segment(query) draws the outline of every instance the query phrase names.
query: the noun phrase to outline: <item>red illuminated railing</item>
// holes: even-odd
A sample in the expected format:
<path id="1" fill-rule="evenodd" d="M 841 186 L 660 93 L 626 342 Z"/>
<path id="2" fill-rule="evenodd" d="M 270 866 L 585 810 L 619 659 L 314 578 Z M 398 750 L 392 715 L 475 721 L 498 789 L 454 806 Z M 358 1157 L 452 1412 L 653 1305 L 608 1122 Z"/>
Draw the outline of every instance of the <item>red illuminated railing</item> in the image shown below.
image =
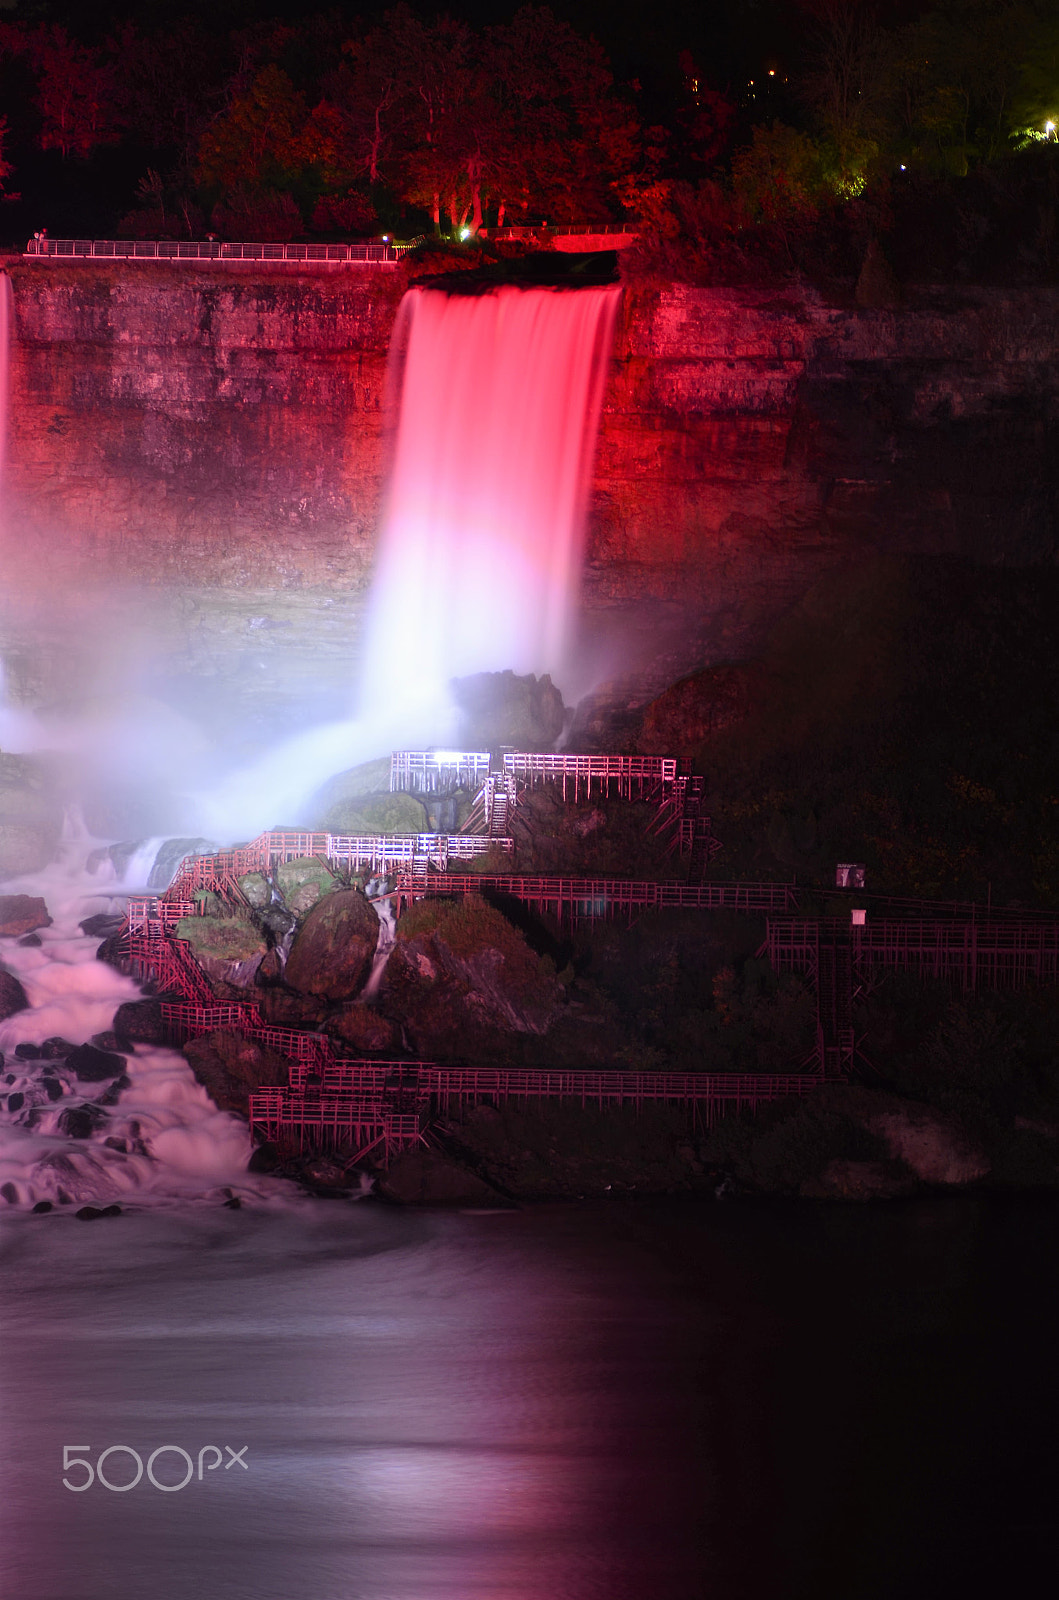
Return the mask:
<path id="1" fill-rule="evenodd" d="M 415 247 L 416 243 L 366 242 L 349 244 L 237 243 L 217 241 L 188 241 L 92 240 L 33 238 L 27 242 L 23 255 L 34 258 L 54 260 L 69 259 L 154 260 L 171 262 L 208 260 L 221 263 L 235 261 L 294 262 L 309 266 L 345 263 L 395 265 L 406 251 Z"/>
<path id="2" fill-rule="evenodd" d="M 793 883 L 752 883 L 712 882 L 703 884 L 661 883 L 650 880 L 598 879 L 438 873 L 424 877 L 398 876 L 397 895 L 398 908 L 420 898 L 490 891 L 515 898 L 575 920 L 606 917 L 630 911 L 653 909 L 727 909 L 749 912 L 789 910 L 797 903 L 797 889 Z"/>

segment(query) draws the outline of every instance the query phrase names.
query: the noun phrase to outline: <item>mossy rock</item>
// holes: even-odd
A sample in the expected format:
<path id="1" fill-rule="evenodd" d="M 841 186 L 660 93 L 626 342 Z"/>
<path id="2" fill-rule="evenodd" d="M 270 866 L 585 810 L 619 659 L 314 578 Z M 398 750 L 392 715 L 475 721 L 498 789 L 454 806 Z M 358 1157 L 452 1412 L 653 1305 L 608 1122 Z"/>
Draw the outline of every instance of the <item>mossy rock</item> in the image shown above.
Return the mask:
<path id="1" fill-rule="evenodd" d="M 391 757 L 387 754 L 332 776 L 313 797 L 312 807 L 321 812 L 348 801 L 352 797 L 379 793 L 389 788 Z"/>
<path id="2" fill-rule="evenodd" d="M 320 996 L 336 1001 L 352 999 L 362 987 L 370 972 L 378 940 L 379 920 L 374 909 L 362 894 L 354 890 L 338 890 L 327 895 L 309 911 L 293 942 L 284 973 L 286 985 L 300 993 Z"/>
<path id="3" fill-rule="evenodd" d="M 323 861 L 316 857 L 303 857 L 279 865 L 276 874 L 277 884 L 288 908 L 297 915 L 304 915 L 322 898 L 337 887 L 336 880 Z"/>
<path id="4" fill-rule="evenodd" d="M 176 938 L 186 941 L 196 955 L 224 961 L 240 962 L 265 953 L 266 945 L 258 930 L 242 919 L 211 916 L 183 918 L 176 924 L 175 933 Z"/>
<path id="5" fill-rule="evenodd" d="M 431 831 L 427 809 L 422 802 L 410 794 L 388 792 L 344 801 L 328 813 L 328 826 L 331 832 L 354 834 L 415 834 Z"/>
<path id="6" fill-rule="evenodd" d="M 271 887 L 264 875 L 258 872 L 248 872 L 238 879 L 240 889 L 250 905 L 255 909 L 261 910 L 267 908 L 271 904 L 272 892 Z"/>

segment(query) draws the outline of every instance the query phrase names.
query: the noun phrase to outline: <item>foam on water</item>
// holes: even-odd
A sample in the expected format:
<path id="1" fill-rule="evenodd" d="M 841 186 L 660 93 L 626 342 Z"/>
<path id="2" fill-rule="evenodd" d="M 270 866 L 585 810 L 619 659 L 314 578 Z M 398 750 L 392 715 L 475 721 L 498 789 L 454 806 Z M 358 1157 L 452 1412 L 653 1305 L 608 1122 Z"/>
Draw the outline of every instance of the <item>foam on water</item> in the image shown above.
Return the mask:
<path id="1" fill-rule="evenodd" d="M 31 1205 L 38 1201 L 120 1201 L 154 1205 L 219 1196 L 225 1188 L 260 1202 L 293 1198 L 290 1186 L 245 1172 L 252 1145 L 245 1122 L 218 1109 L 195 1079 L 183 1055 L 173 1050 L 136 1045 L 125 1070 L 131 1082 L 112 1105 L 97 1106 L 108 1083 L 79 1083 L 62 1061 L 22 1061 L 13 1054 L 18 1042 L 40 1044 L 57 1035 L 77 1045 L 110 1028 L 118 1005 L 143 996 L 138 983 L 95 957 L 101 939 L 85 935 L 77 924 L 94 913 L 123 911 L 124 893 L 108 861 L 94 875 L 87 872 L 84 860 L 97 841 L 67 837 L 57 860 L 41 872 L 5 882 L 1 892 L 43 895 L 54 923 L 39 931 L 40 947 L 22 946 L 13 938 L 0 940 L 0 961 L 23 985 L 31 1006 L 0 1023 L 0 1047 L 5 1054 L 0 1112 L 0 1188 L 10 1204 Z M 63 1112 L 86 1104 L 104 1115 L 88 1139 L 73 1138 L 59 1130 Z M 62 1084 L 62 1099 L 51 1100 L 45 1087 L 49 1078 Z M 12 1094 L 23 1098 L 14 1111 L 9 1108 Z M 107 1138 L 122 1142 L 122 1150 L 106 1144 Z"/>

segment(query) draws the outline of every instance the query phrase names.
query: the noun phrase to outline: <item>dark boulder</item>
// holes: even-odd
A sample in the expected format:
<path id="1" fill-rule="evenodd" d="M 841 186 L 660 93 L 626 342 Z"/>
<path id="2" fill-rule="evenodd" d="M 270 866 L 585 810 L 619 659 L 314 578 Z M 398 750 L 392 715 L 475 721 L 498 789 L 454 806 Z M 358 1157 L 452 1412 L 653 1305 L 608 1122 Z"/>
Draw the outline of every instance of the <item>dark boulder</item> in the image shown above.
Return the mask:
<path id="1" fill-rule="evenodd" d="M 23 1041 L 15 1045 L 14 1056 L 20 1060 L 39 1060 L 43 1054 L 42 1048 L 36 1044 L 28 1041 Z"/>
<path id="2" fill-rule="evenodd" d="M 273 1026 L 302 1028 L 314 1031 L 320 1028 L 327 1013 L 328 1007 L 326 1000 L 313 996 L 295 993 L 281 985 L 261 990 L 256 997 L 262 1020 Z"/>
<path id="3" fill-rule="evenodd" d="M 299 992 L 337 1001 L 352 999 L 363 986 L 370 972 L 378 939 L 379 920 L 374 909 L 358 890 L 339 890 L 326 895 L 311 908 L 294 939 L 285 969 L 285 980 L 288 986 Z"/>
<path id="4" fill-rule="evenodd" d="M 753 709 L 755 692 L 760 692 L 756 682 L 756 669 L 740 665 L 719 665 L 704 670 L 675 683 L 644 709 L 636 747 L 644 753 L 692 756 L 706 743 L 748 719 Z"/>
<path id="5" fill-rule="evenodd" d="M 105 938 L 117 933 L 121 930 L 124 925 L 125 920 L 123 916 L 106 913 L 97 913 L 82 920 L 77 924 L 86 936 Z"/>
<path id="6" fill-rule="evenodd" d="M 40 1058 L 47 1060 L 56 1060 L 63 1059 L 70 1055 L 76 1047 L 69 1041 L 60 1036 L 53 1036 L 43 1042 L 40 1048 Z"/>
<path id="7" fill-rule="evenodd" d="M 15 895 L 0 895 L 0 936 L 19 937 L 51 925 L 52 921 L 43 898 L 19 894 Z"/>
<path id="8" fill-rule="evenodd" d="M 90 1042 L 98 1049 L 108 1052 L 121 1050 L 121 1043 L 115 1030 L 109 1029 L 92 1034 Z"/>
<path id="9" fill-rule="evenodd" d="M 267 1174 L 275 1172 L 282 1164 L 282 1158 L 275 1144 L 271 1142 L 265 1142 L 254 1150 L 248 1162 L 247 1171 L 252 1173 Z"/>
<path id="10" fill-rule="evenodd" d="M 0 1021 L 30 1007 L 28 998 L 19 980 L 11 973 L 0 969 Z"/>
<path id="11" fill-rule="evenodd" d="M 122 1074 L 126 1064 L 123 1056 L 108 1050 L 103 1050 L 92 1044 L 85 1044 L 74 1049 L 66 1059 L 66 1065 L 74 1071 L 79 1081 L 86 1082 L 99 1082 L 114 1078 Z"/>
<path id="12" fill-rule="evenodd" d="M 564 992 L 555 975 L 554 966 L 534 953 L 521 933 L 500 912 L 477 896 L 467 895 L 459 906 L 434 900 L 417 905 L 400 920 L 396 944 L 384 971 L 379 1008 L 401 1028 L 412 1052 L 423 1059 L 461 1059 L 484 1063 L 503 1058 L 513 1038 L 545 1034 L 564 1012 Z"/>
<path id="13" fill-rule="evenodd" d="M 68 1137 L 78 1139 L 89 1139 L 105 1119 L 105 1113 L 89 1106 L 69 1107 L 59 1116 L 58 1131 Z"/>
<path id="14" fill-rule="evenodd" d="M 103 940 L 96 952 L 96 958 L 123 971 L 127 968 L 129 959 L 127 941 L 124 935 L 115 933 Z"/>
<path id="15" fill-rule="evenodd" d="M 167 1043 L 167 1033 L 162 1019 L 161 1000 L 156 997 L 142 1000 L 125 1002 L 117 1009 L 114 1019 L 113 1032 L 117 1039 L 128 1044 L 139 1043 L 160 1047 Z"/>
<path id="16" fill-rule="evenodd" d="M 553 748 L 564 729 L 565 709 L 562 696 L 547 674 L 538 679 L 532 674 L 521 676 L 509 671 L 481 673 L 453 681 L 452 694 L 461 713 L 459 740 L 463 748 L 496 749 L 503 744 L 523 750 L 547 750 Z"/>
<path id="17" fill-rule="evenodd" d="M 325 1155 L 314 1155 L 301 1162 L 299 1176 L 303 1184 L 317 1194 L 340 1195 L 347 1193 L 351 1188 L 359 1186 L 359 1174 L 345 1170 L 342 1164 Z"/>
<path id="18" fill-rule="evenodd" d="M 288 1058 L 230 1030 L 219 1030 L 208 1035 L 188 1041 L 183 1052 L 197 1080 L 220 1109 L 233 1111 L 245 1116 L 248 1111 L 249 1094 L 255 1088 L 269 1086 L 286 1086 L 292 1063 Z"/>
<path id="19" fill-rule="evenodd" d="M 352 1003 L 327 1019 L 324 1029 L 334 1038 L 338 1054 L 371 1055 L 386 1055 L 395 1053 L 398 1041 L 397 1030 L 392 1022 L 370 1006 Z"/>
<path id="20" fill-rule="evenodd" d="M 254 978 L 255 984 L 262 987 L 282 983 L 283 977 L 283 962 L 280 952 L 275 946 L 268 950 L 258 966 Z"/>
<path id="21" fill-rule="evenodd" d="M 131 1086 L 131 1081 L 127 1074 L 123 1073 L 114 1080 L 103 1093 L 97 1096 L 94 1103 L 101 1106 L 111 1106 L 117 1103 L 122 1092 Z"/>
<path id="22" fill-rule="evenodd" d="M 31 933 L 19 939 L 17 944 L 21 947 L 32 948 L 40 948 L 43 942 L 37 933 Z"/>

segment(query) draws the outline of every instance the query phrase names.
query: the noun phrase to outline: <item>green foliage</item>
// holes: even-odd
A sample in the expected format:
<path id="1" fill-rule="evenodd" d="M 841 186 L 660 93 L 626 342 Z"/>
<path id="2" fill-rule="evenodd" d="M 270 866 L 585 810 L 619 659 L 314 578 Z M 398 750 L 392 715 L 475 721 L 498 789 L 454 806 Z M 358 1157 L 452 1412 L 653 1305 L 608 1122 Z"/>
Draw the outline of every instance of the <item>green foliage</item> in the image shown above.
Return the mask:
<path id="1" fill-rule="evenodd" d="M 825 158 L 820 148 L 809 135 L 775 121 L 770 127 L 757 126 L 753 130 L 751 143 L 736 153 L 732 163 L 732 187 L 751 218 L 775 222 L 790 219 L 802 219 L 816 215 L 827 187 Z"/>
<path id="2" fill-rule="evenodd" d="M 187 942 L 196 954 L 228 961 L 241 961 L 265 952 L 265 943 L 258 930 L 249 923 L 237 918 L 213 916 L 196 916 L 180 919 L 175 926 L 174 937 Z"/>

